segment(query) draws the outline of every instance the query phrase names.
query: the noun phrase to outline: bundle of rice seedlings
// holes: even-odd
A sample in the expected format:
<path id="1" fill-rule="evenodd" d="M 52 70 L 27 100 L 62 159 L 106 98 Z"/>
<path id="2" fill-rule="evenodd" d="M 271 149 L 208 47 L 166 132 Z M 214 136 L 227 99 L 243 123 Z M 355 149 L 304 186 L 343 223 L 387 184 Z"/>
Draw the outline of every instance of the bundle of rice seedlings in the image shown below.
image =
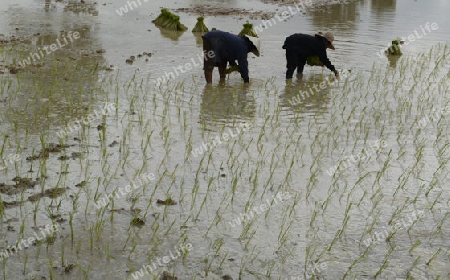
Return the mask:
<path id="1" fill-rule="evenodd" d="M 251 23 L 247 22 L 244 24 L 243 25 L 243 29 L 241 31 L 238 35 L 241 36 L 247 35 L 255 37 L 259 37 L 253 29 L 253 25 Z"/>
<path id="2" fill-rule="evenodd" d="M 404 43 L 399 39 L 395 39 L 397 40 L 393 40 L 391 46 L 384 52 L 388 55 L 402 55 L 401 48 L 400 50 L 400 45 Z"/>
<path id="3" fill-rule="evenodd" d="M 239 66 L 237 65 L 233 66 L 230 66 L 228 69 L 227 68 L 225 73 L 227 74 L 231 74 L 233 72 L 239 72 Z"/>
<path id="4" fill-rule="evenodd" d="M 318 56 L 310 56 L 308 57 L 307 58 L 307 64 L 311 66 L 322 66 L 323 68 L 324 64 L 321 61 Z"/>
<path id="5" fill-rule="evenodd" d="M 180 23 L 180 19 L 179 16 L 175 15 L 165 8 L 161 9 L 161 13 L 156 19 L 152 21 L 157 26 L 171 30 L 178 31 L 186 31 L 187 27 L 184 25 Z"/>
<path id="6" fill-rule="evenodd" d="M 208 32 L 209 30 L 205 24 L 204 23 L 204 17 L 201 16 L 197 18 L 197 22 L 195 26 L 192 31 L 193 32 Z"/>
<path id="7" fill-rule="evenodd" d="M 155 25 L 160 26 L 164 25 L 164 22 L 169 18 L 171 13 L 165 8 L 162 9 L 160 14 L 156 19 L 152 21 Z"/>

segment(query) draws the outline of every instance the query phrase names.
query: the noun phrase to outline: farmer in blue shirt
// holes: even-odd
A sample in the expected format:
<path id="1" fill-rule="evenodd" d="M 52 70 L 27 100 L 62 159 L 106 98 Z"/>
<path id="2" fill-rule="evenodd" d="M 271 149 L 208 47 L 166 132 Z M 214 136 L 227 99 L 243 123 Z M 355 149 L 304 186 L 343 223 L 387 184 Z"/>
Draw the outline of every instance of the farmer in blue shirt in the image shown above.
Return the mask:
<path id="1" fill-rule="evenodd" d="M 215 66 L 219 67 L 220 80 L 225 79 L 226 72 L 227 62 L 232 66 L 236 66 L 236 59 L 239 67 L 239 71 L 245 83 L 249 82 L 247 54 L 251 52 L 259 57 L 260 44 L 258 38 L 246 35 L 241 37 L 224 31 L 215 30 L 207 33 L 202 36 L 203 41 L 204 59 L 204 70 L 205 78 L 207 83 L 212 83 L 212 73 Z"/>
<path id="2" fill-rule="evenodd" d="M 287 69 L 286 74 L 286 79 L 291 79 L 296 68 L 298 74 L 302 74 L 305 65 L 307 61 L 307 57 L 314 56 L 318 56 L 323 65 L 332 71 L 338 77 L 339 73 L 331 63 L 327 56 L 326 49 L 329 48 L 334 50 L 335 49 L 333 45 L 334 37 L 330 32 L 323 34 L 320 32 L 314 36 L 297 33 L 287 37 L 282 48 L 286 50 Z"/>

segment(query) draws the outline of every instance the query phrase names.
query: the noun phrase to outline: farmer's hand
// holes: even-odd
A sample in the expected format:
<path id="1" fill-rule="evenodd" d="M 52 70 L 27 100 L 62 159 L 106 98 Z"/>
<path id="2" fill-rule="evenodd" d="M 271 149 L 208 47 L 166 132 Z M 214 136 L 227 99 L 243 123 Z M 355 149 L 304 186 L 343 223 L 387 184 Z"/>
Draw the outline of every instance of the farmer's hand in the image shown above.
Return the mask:
<path id="1" fill-rule="evenodd" d="M 336 70 L 333 71 L 336 77 L 338 77 L 339 76 L 339 72 Z"/>

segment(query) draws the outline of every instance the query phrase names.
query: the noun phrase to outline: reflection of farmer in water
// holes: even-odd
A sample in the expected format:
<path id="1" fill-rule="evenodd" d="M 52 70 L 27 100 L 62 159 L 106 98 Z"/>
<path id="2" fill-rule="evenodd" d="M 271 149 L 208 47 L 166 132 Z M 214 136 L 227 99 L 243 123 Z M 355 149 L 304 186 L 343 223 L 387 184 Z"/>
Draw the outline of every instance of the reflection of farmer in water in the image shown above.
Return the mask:
<path id="1" fill-rule="evenodd" d="M 259 56 L 260 44 L 258 38 L 246 35 L 242 37 L 230 33 L 217 30 L 213 30 L 203 35 L 203 47 L 205 55 L 204 62 L 204 70 L 205 78 L 207 83 L 212 83 L 212 73 L 215 66 L 219 67 L 220 80 L 225 79 L 227 63 L 228 63 L 232 66 L 236 66 L 236 60 L 237 60 L 241 76 L 244 80 L 245 84 L 249 82 L 247 54 L 252 51 L 257 56 Z"/>
<path id="2" fill-rule="evenodd" d="M 287 37 L 282 48 L 286 50 L 287 69 L 286 74 L 286 79 L 291 79 L 296 68 L 299 75 L 302 74 L 308 57 L 317 56 L 322 64 L 332 71 L 338 76 L 338 72 L 328 59 L 326 51 L 326 48 L 335 49 L 333 45 L 334 37 L 330 32 L 323 34 L 320 32 L 314 36 L 297 33 Z"/>
<path id="3" fill-rule="evenodd" d="M 249 93 L 247 87 L 238 84 L 220 83 L 216 86 L 206 83 L 201 97 L 200 112 L 199 118 L 201 123 L 205 125 L 205 129 L 219 133 L 225 123 L 229 127 L 235 127 L 237 122 L 251 123 L 255 116 L 256 110 L 255 100 L 253 95 Z"/>

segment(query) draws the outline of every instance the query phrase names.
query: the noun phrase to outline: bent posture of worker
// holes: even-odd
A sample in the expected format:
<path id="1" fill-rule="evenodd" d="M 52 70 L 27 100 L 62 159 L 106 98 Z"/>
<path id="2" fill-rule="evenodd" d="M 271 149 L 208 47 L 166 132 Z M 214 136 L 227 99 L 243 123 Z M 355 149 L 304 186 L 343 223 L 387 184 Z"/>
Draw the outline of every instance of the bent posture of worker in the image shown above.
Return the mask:
<path id="1" fill-rule="evenodd" d="M 247 55 L 250 51 L 259 57 L 260 45 L 258 38 L 246 35 L 241 37 L 230 33 L 218 30 L 214 30 L 207 33 L 202 36 L 204 53 L 204 69 L 205 78 L 207 83 L 212 83 L 212 73 L 215 66 L 219 67 L 220 80 L 224 79 L 226 75 L 227 62 L 232 66 L 236 66 L 236 59 L 239 67 L 239 71 L 245 83 L 249 83 L 249 76 Z"/>
<path id="2" fill-rule="evenodd" d="M 286 79 L 291 79 L 296 68 L 298 74 L 302 74 L 307 58 L 311 56 L 317 56 L 324 65 L 338 76 L 338 72 L 328 59 L 326 51 L 327 48 L 336 49 L 333 45 L 334 37 L 330 32 L 323 34 L 319 32 L 314 36 L 298 33 L 292 35 L 287 37 L 282 48 L 286 50 L 287 69 L 286 74 Z"/>

